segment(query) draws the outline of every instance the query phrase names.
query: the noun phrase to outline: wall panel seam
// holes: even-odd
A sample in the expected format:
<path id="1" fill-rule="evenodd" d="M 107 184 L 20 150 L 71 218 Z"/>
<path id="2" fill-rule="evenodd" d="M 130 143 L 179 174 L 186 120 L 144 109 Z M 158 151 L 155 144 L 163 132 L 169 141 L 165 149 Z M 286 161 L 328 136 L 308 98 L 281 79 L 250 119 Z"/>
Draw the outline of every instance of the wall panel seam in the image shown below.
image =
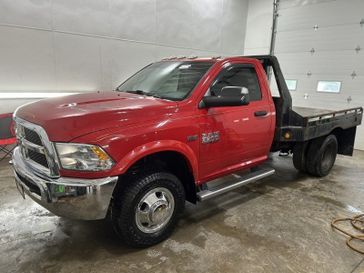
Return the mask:
<path id="1" fill-rule="evenodd" d="M 0 27 L 5 27 L 23 29 L 27 29 L 46 32 L 56 33 L 70 35 L 88 37 L 92 38 L 96 38 L 110 40 L 121 41 L 125 42 L 143 44 L 147 45 L 160 46 L 173 48 L 180 49 L 196 50 L 203 51 L 211 53 L 218 54 L 218 51 L 213 51 L 208 49 L 200 48 L 186 47 L 168 44 L 157 43 L 151 42 L 134 40 L 116 37 L 85 33 L 74 32 L 43 28 L 26 26 L 0 23 Z"/>

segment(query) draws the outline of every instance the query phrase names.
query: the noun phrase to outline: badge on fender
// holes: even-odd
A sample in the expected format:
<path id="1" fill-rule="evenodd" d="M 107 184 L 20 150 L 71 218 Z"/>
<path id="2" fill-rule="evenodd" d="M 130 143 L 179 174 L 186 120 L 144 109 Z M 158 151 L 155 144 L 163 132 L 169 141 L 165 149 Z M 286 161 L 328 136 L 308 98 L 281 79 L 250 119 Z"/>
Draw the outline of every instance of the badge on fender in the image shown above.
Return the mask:
<path id="1" fill-rule="evenodd" d="M 220 140 L 220 132 L 218 131 L 215 132 L 205 133 L 202 134 L 202 142 L 203 144 L 207 144 L 217 142 Z"/>

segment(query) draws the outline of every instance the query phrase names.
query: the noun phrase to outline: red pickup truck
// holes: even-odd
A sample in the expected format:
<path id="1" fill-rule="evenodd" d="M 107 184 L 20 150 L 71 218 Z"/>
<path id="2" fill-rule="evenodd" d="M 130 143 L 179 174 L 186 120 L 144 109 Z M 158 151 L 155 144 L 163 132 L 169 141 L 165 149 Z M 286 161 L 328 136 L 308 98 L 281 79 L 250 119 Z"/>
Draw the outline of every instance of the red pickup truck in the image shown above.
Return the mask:
<path id="1" fill-rule="evenodd" d="M 143 247 L 155 244 L 167 238 L 173 230 L 185 204 L 185 200 L 194 203 L 202 201 L 273 174 L 274 169 L 259 166 L 267 160 L 269 153 L 279 151 L 293 154 L 293 164 L 299 170 L 315 176 L 327 176 L 335 161 L 336 154 L 352 155 L 356 129 L 362 119 L 363 109 L 359 107 L 340 111 L 332 111 L 292 107 L 292 100 L 276 58 L 272 56 L 252 56 L 248 57 L 213 58 L 170 58 L 149 65 L 128 79 L 114 91 L 88 93 L 43 100 L 19 107 L 14 115 L 18 145 L 13 154 L 13 165 L 16 184 L 23 197 L 27 195 L 56 215 L 71 218 L 89 220 L 110 217 L 116 233 L 129 245 Z M 236 181 L 214 187 L 207 182 L 240 170 L 246 170 Z M 272 70 L 279 90 L 279 96 L 272 97 L 267 79 Z"/>

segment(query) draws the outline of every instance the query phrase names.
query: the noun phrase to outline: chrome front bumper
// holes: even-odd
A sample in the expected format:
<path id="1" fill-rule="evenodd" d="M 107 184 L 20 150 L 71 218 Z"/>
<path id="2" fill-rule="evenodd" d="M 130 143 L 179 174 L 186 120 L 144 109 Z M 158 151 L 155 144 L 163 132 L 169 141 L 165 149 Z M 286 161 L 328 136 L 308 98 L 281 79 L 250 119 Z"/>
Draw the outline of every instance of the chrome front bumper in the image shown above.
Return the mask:
<path id="1" fill-rule="evenodd" d="M 85 179 L 61 177 L 57 178 L 51 178 L 38 174 L 32 170 L 23 158 L 18 146 L 14 151 L 12 160 L 16 184 L 19 191 L 23 196 L 27 195 L 39 204 L 58 216 L 69 218 L 85 220 L 93 220 L 106 218 L 106 216 L 113 191 L 119 177 L 111 177 L 96 179 Z"/>

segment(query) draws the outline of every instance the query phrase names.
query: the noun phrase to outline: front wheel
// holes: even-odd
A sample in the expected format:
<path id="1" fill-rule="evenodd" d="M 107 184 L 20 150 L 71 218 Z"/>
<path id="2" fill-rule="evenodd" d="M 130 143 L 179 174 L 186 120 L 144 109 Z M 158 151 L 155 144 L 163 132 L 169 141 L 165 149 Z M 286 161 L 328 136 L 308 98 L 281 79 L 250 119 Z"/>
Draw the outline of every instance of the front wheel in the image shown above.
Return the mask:
<path id="1" fill-rule="evenodd" d="M 147 247 L 158 243 L 169 237 L 173 231 L 178 219 L 184 208 L 185 202 L 185 194 L 183 186 L 177 177 L 172 174 L 163 172 L 150 172 L 148 173 L 129 177 L 124 185 L 120 189 L 115 192 L 111 213 L 114 230 L 125 243 L 134 247 Z"/>

